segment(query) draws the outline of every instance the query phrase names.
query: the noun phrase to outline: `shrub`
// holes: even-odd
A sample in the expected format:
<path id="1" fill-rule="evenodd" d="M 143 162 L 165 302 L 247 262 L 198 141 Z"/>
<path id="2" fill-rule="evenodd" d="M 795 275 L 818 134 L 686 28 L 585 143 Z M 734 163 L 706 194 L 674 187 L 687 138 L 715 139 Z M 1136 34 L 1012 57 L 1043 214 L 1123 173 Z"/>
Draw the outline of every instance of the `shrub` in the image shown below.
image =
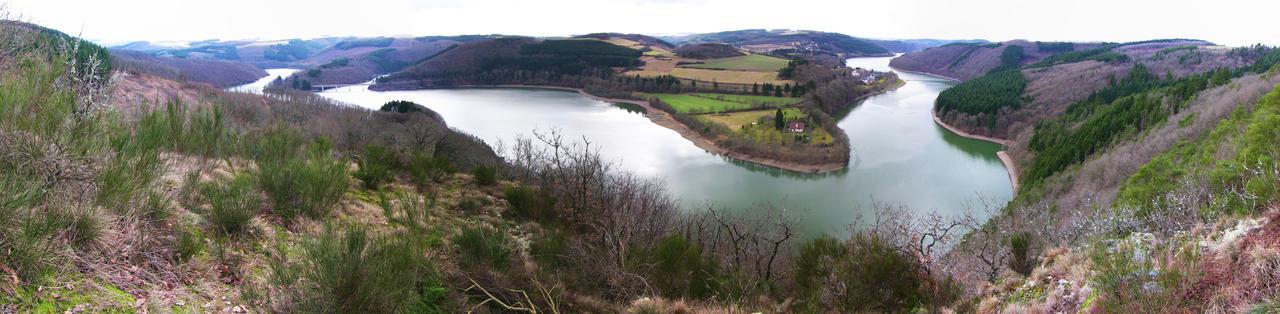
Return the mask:
<path id="1" fill-rule="evenodd" d="M 425 200 L 420 200 L 416 195 L 408 193 L 401 193 L 396 196 L 395 203 L 390 199 L 384 195 L 380 195 L 380 205 L 384 211 L 384 215 L 390 224 L 404 228 L 413 236 L 425 235 L 430 230 L 429 218 L 430 214 L 430 210 L 434 205 L 434 200 L 429 198 Z"/>
<path id="2" fill-rule="evenodd" d="M 183 228 L 179 233 L 175 241 L 173 246 L 176 259 L 180 261 L 186 261 L 202 252 L 205 247 L 203 235 L 198 228 Z"/>
<path id="3" fill-rule="evenodd" d="M 283 149 L 261 155 L 255 175 L 262 190 L 266 193 L 273 203 L 273 212 L 290 222 L 300 214 L 312 218 L 320 218 L 328 215 L 331 209 L 341 198 L 350 185 L 347 160 L 330 156 L 330 147 L 325 142 L 314 142 L 308 148 L 306 154 L 298 154 L 296 149 Z M 267 142 L 278 141 L 291 142 L 292 140 L 278 139 Z M 289 150 L 295 151 L 292 156 L 288 155 Z"/>
<path id="4" fill-rule="evenodd" d="M 358 227 L 343 230 L 327 224 L 321 233 L 302 239 L 300 256 L 290 260 L 288 248 L 277 248 L 277 257 L 269 262 L 271 270 L 269 279 L 280 298 L 273 298 L 273 306 L 277 311 L 294 312 L 383 313 L 415 311 L 438 312 L 443 306 L 445 288 L 428 261 L 425 248 L 408 239 L 374 234 Z"/>
<path id="5" fill-rule="evenodd" d="M 832 269 L 830 265 L 847 257 L 848 251 L 844 244 L 830 236 L 824 235 L 801 244 L 799 252 L 794 261 L 794 279 L 798 296 L 805 298 L 811 298 L 816 291 L 824 286 L 823 282 Z"/>
<path id="6" fill-rule="evenodd" d="M 447 174 L 453 173 L 454 171 L 447 158 L 435 157 L 420 152 L 413 154 L 406 166 L 411 182 L 420 190 L 424 189 L 433 182 L 441 182 Z"/>
<path id="7" fill-rule="evenodd" d="M 484 186 L 491 186 L 496 184 L 496 167 L 490 166 L 478 166 L 473 169 L 472 173 L 475 178 L 477 183 Z"/>
<path id="8" fill-rule="evenodd" d="M 1026 233 L 1013 234 L 1009 239 L 1009 244 L 1011 252 L 1009 263 L 1009 267 L 1016 272 L 1024 276 L 1028 276 L 1035 267 L 1037 263 L 1036 258 L 1031 250 L 1031 243 L 1030 234 Z"/>
<path id="9" fill-rule="evenodd" d="M 134 201 L 146 199 L 135 196 L 152 189 L 164 168 L 164 163 L 160 156 L 161 149 L 170 144 L 164 126 L 156 121 L 160 115 L 154 113 L 141 120 L 136 131 L 131 131 L 117 124 L 103 136 L 107 137 L 113 153 L 105 168 L 99 175 L 98 180 L 101 184 L 96 197 L 96 204 L 121 212 L 140 204 Z"/>
<path id="10" fill-rule="evenodd" d="M 259 211 L 261 204 L 259 196 L 250 177 L 243 175 L 239 175 L 228 182 L 212 182 L 204 183 L 201 187 L 201 195 L 211 206 L 205 214 L 206 218 L 218 234 L 225 236 L 238 234 L 246 229 L 250 221 Z"/>
<path id="11" fill-rule="evenodd" d="M 362 182 L 363 187 L 370 190 L 376 190 L 382 185 L 391 181 L 395 178 L 393 171 L 399 168 L 398 158 L 393 151 L 385 147 L 374 145 L 369 145 L 364 148 L 363 154 L 358 160 L 359 169 L 353 174 L 358 180 Z"/>
<path id="12" fill-rule="evenodd" d="M 510 206 L 510 209 L 514 215 L 518 217 L 540 221 L 545 221 L 555 218 L 555 210 L 556 198 L 538 189 L 521 185 L 509 187 L 505 190 L 505 196 Z"/>
<path id="13" fill-rule="evenodd" d="M 467 196 L 462 198 L 458 203 L 458 207 L 464 211 L 468 212 L 472 212 L 490 204 L 489 200 L 481 197 Z"/>
<path id="14" fill-rule="evenodd" d="M 692 243 L 680 235 L 670 235 L 660 241 L 651 251 L 643 252 L 642 260 L 653 267 L 652 271 L 649 276 L 654 284 L 665 296 L 673 298 L 686 297 L 701 299 L 709 297 L 715 293 L 719 286 L 717 279 L 718 273 L 718 264 L 713 260 L 707 257 L 703 257 L 701 248 L 696 244 Z"/>
<path id="15" fill-rule="evenodd" d="M 847 243 L 847 258 L 836 260 L 824 286 L 829 288 L 818 291 L 823 295 L 819 299 L 825 302 L 822 306 L 844 312 L 878 312 L 891 313 L 904 312 L 926 304 L 929 296 L 924 291 L 925 284 L 922 275 L 922 267 L 912 258 L 903 254 L 886 241 L 874 235 L 856 234 Z"/>
<path id="16" fill-rule="evenodd" d="M 475 226 L 464 227 L 462 233 L 452 240 L 460 248 L 465 265 L 487 265 L 504 270 L 510 258 L 511 251 L 508 240 L 504 234 L 495 229 Z"/>
<path id="17" fill-rule="evenodd" d="M 537 237 L 530 245 L 530 255 L 534 258 L 541 264 L 545 266 L 555 267 L 563 265 L 567 261 L 566 254 L 568 251 L 570 238 L 564 231 L 559 228 L 547 228 L 541 237 Z"/>

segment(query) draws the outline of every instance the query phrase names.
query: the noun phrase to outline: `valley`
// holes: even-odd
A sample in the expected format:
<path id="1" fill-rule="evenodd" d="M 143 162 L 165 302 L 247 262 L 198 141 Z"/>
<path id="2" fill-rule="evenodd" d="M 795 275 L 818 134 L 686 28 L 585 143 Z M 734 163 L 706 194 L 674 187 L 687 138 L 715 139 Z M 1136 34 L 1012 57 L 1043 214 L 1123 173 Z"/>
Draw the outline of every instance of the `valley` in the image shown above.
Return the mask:
<path id="1" fill-rule="evenodd" d="M 651 1 L 500 3 L 487 0 L 442 3 L 242 2 L 87 6 L 72 0 L 16 0 L 17 6 L 0 3 L 0 313 L 1273 313 L 1280 309 L 1280 50 L 1254 27 L 1271 5 L 1222 3 L 1141 7 L 1142 14 L 1127 14 L 1135 5 L 1088 0 L 1070 4 L 917 1 L 912 3 Z M 788 24 L 812 29 L 733 28 Z"/>

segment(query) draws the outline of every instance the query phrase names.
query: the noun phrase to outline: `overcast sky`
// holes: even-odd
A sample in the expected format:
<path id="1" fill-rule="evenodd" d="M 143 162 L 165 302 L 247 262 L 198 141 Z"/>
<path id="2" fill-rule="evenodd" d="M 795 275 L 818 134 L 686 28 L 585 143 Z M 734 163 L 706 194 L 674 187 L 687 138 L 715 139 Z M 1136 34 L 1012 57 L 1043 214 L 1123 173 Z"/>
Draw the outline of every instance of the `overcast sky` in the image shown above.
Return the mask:
<path id="1" fill-rule="evenodd" d="M 334 35 L 345 36 L 496 34 L 558 36 L 596 32 L 620 32 L 654 34 L 706 32 L 752 28 L 781 28 L 829 31 L 870 38 L 922 38 L 1012 40 L 1126 41 L 1159 38 L 1196 38 L 1234 46 L 1257 43 L 1280 44 L 1275 14 L 1280 11 L 1280 0 L 912 0 L 847 0 L 827 1 L 805 0 L 416 0 L 110 0 L 7 0 L 8 10 L 30 21 L 107 44 L 139 40 L 176 41 L 211 39 L 266 39 L 309 38 Z"/>

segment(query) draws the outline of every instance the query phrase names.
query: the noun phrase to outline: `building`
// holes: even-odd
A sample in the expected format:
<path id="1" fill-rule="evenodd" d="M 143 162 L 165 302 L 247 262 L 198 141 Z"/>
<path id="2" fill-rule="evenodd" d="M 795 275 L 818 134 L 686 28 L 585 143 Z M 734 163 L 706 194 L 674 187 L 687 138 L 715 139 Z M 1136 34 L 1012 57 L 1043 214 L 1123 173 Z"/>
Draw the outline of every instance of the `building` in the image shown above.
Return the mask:
<path id="1" fill-rule="evenodd" d="M 788 132 L 801 133 L 805 132 L 806 128 L 806 123 L 798 121 L 793 121 L 788 123 L 786 129 Z"/>

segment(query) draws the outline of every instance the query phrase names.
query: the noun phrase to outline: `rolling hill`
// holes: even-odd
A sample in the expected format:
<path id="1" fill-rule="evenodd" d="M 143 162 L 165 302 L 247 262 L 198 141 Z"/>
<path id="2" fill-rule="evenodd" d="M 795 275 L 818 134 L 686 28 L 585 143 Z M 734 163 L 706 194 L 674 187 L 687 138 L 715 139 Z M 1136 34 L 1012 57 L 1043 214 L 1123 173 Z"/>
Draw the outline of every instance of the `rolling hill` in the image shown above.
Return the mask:
<path id="1" fill-rule="evenodd" d="M 176 58 L 172 57 L 159 57 L 145 52 L 116 49 L 111 49 L 111 60 L 119 71 L 147 73 L 176 81 L 187 81 L 204 83 L 221 88 L 229 87 L 251 82 L 267 75 L 265 71 L 246 63 L 230 61 Z"/>

